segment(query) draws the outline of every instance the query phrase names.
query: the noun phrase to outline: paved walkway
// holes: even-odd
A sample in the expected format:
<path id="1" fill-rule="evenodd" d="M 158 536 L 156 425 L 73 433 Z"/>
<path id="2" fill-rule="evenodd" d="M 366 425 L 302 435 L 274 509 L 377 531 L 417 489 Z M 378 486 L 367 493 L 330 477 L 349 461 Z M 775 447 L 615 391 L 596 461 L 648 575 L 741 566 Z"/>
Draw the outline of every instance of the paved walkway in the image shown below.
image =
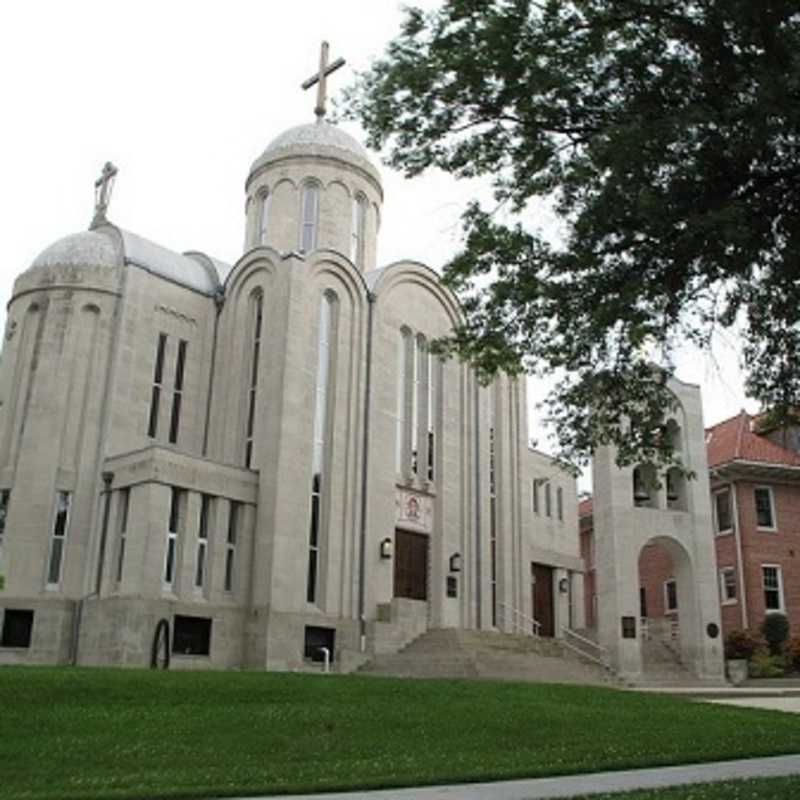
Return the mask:
<path id="1" fill-rule="evenodd" d="M 760 697 L 756 696 L 746 696 L 748 697 L 730 698 L 715 698 L 707 700 L 716 704 L 738 706 L 781 711 L 795 713 L 800 713 L 800 696 L 787 696 L 783 697 L 769 696 Z"/>
<path id="2" fill-rule="evenodd" d="M 546 798 L 563 798 L 608 792 L 619 792 L 740 778 L 800 775 L 800 755 L 783 756 L 671 767 L 535 779 L 487 783 L 327 794 L 279 796 L 288 800 L 542 800 Z M 269 799 L 277 800 L 277 795 Z"/>

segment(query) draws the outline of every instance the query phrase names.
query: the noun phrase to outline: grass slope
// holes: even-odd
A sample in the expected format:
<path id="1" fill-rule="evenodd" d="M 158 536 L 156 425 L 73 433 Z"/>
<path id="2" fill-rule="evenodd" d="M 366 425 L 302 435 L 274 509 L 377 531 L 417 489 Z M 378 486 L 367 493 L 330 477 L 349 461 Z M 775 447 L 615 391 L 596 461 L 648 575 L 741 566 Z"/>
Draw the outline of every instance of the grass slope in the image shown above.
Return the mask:
<path id="1" fill-rule="evenodd" d="M 799 752 L 800 718 L 789 714 L 695 703 L 670 697 L 585 687 L 460 681 L 418 681 L 352 676 L 315 676 L 271 673 L 203 672 L 184 673 L 97 669 L 0 667 L 0 798 L 127 798 L 219 796 L 505 779 Z"/>

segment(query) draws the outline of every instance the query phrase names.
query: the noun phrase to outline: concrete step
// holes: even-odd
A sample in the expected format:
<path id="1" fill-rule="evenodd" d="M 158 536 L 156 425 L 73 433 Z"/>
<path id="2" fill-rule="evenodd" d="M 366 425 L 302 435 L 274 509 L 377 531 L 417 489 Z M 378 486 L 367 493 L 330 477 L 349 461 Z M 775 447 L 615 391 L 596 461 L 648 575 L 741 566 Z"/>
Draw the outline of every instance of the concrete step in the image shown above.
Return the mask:
<path id="1" fill-rule="evenodd" d="M 444 629 L 434 629 L 428 631 L 395 654 L 377 655 L 359 670 L 364 673 L 391 675 L 406 677 L 474 678 L 609 685 L 617 683 L 613 675 L 600 667 L 566 650 L 557 640 L 487 631 Z"/>

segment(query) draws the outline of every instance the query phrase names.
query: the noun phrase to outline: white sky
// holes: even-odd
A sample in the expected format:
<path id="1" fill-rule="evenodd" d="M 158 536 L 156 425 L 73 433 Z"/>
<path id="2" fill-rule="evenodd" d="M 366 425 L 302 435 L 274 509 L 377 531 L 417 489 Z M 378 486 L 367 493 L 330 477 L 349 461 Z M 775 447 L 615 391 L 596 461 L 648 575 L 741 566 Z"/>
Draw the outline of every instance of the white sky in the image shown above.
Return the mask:
<path id="1" fill-rule="evenodd" d="M 288 127 L 313 120 L 314 90 L 302 92 L 299 84 L 316 70 L 322 38 L 331 42 L 331 59 L 343 55 L 349 63 L 330 80 L 333 94 L 350 80 L 352 69 L 365 69 L 398 29 L 401 16 L 397 0 L 299 0 L 293 3 L 264 0 L 121 2 L 117 0 L 29 0 L 4 4 L 0 17 L 0 69 L 3 75 L 0 138 L 0 327 L 14 280 L 47 245 L 64 235 L 86 229 L 93 212 L 93 182 L 106 159 L 120 167 L 108 218 L 121 226 L 178 251 L 197 249 L 232 263 L 240 256 L 244 232 L 244 182 L 250 165 L 272 138 Z M 476 189 L 438 173 L 408 181 L 382 167 L 385 199 L 379 248 L 379 265 L 409 257 L 439 269 L 459 244 L 459 214 Z M 745 405 L 734 345 L 721 343 L 717 353 L 718 369 L 706 357 L 688 353 L 680 361 L 679 377 L 702 385 L 706 424 L 717 422 Z M 548 446 L 534 416 L 532 431 L 543 450 Z M 416 5 L 435 6 L 434 0 L 416 0 Z M 363 141 L 357 127 L 346 128 Z"/>

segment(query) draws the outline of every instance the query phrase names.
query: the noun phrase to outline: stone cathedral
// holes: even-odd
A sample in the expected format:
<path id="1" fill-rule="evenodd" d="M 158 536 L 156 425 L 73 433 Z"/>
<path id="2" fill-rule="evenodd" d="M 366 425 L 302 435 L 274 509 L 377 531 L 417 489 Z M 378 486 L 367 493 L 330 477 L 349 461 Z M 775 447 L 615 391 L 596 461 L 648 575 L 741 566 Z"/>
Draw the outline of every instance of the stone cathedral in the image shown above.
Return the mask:
<path id="1" fill-rule="evenodd" d="M 459 304 L 430 268 L 418 263 L 375 264 L 383 195 L 380 174 L 358 142 L 324 119 L 324 81 L 331 68 L 322 63 L 316 121 L 281 132 L 252 164 L 246 179 L 245 249 L 233 266 L 198 251 L 176 253 L 110 223 L 107 212 L 115 170 L 109 163 L 96 185 L 96 214 L 89 230 L 67 236 L 47 247 L 17 279 L 9 304 L 0 378 L 0 663 L 65 663 L 302 670 L 329 656 L 336 670 L 351 670 L 374 654 L 393 652 L 425 629 L 452 627 L 513 630 L 534 625 L 542 635 L 557 635 L 563 625 L 581 626 L 584 607 L 574 481 L 528 444 L 525 382 L 502 375 L 485 388 L 462 362 L 434 358 L 427 345 L 460 320 Z"/>

